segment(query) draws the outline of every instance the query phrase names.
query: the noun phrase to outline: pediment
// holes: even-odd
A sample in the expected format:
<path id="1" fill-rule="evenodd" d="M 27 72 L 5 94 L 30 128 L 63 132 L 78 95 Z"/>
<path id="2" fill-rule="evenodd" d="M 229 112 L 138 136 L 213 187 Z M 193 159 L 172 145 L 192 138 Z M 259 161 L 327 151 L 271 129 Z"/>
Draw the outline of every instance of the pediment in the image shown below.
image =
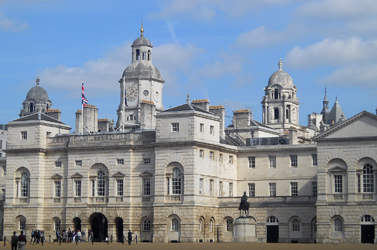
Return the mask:
<path id="1" fill-rule="evenodd" d="M 331 168 L 330 167 L 329 172 L 344 172 L 347 170 L 339 166 L 336 166 Z"/>
<path id="2" fill-rule="evenodd" d="M 122 178 L 126 175 L 124 174 L 119 171 L 117 172 L 112 176 L 115 178 Z"/>
<path id="3" fill-rule="evenodd" d="M 141 177 L 152 177 L 153 175 L 153 174 L 147 171 L 145 171 L 141 173 L 140 176 Z"/>
<path id="4" fill-rule="evenodd" d="M 368 112 L 364 111 L 360 113 L 341 123 L 318 135 L 314 137 L 314 140 L 320 141 L 321 140 L 329 140 L 353 138 L 369 138 L 377 136 L 377 116 Z"/>
<path id="5" fill-rule="evenodd" d="M 59 179 L 59 180 L 63 178 L 62 176 L 58 174 L 55 174 L 51 176 L 51 179 Z"/>
<path id="6" fill-rule="evenodd" d="M 84 176 L 78 173 L 76 173 L 72 175 L 71 178 L 76 179 L 82 179 L 83 177 Z"/>

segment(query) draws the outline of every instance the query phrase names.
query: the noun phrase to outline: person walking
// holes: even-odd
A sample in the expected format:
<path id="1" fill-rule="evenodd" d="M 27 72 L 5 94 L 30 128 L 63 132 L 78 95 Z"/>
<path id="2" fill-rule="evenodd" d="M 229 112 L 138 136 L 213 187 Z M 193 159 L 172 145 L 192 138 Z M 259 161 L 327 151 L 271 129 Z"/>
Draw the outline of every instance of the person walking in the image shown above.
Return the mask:
<path id="1" fill-rule="evenodd" d="M 19 250 L 25 250 L 25 246 L 27 242 L 26 237 L 23 233 L 23 231 L 21 231 L 19 237 L 18 236 L 19 246 Z"/>
<path id="2" fill-rule="evenodd" d="M 129 230 L 128 235 L 128 242 L 130 246 L 132 242 L 132 236 L 133 232 L 132 234 L 131 230 Z"/>
<path id="3" fill-rule="evenodd" d="M 58 228 L 56 232 L 56 235 L 57 239 L 56 239 L 58 243 L 60 240 L 60 236 L 61 238 L 60 233 L 60 229 Z"/>
<path id="4" fill-rule="evenodd" d="M 40 233 L 40 240 L 43 247 L 45 237 L 44 230 L 41 230 Z"/>
<path id="5" fill-rule="evenodd" d="M 16 231 L 14 231 L 12 236 L 11 239 L 11 246 L 12 250 L 15 249 L 13 250 L 17 250 L 18 240 L 18 236 L 16 235 Z"/>

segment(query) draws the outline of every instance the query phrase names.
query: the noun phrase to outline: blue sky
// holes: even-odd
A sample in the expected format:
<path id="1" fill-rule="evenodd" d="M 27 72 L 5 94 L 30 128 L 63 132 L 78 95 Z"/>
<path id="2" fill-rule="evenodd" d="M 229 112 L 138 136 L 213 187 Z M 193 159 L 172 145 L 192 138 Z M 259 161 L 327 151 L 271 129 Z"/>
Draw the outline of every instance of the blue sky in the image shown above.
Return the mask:
<path id="1" fill-rule="evenodd" d="M 99 108 L 99 118 L 111 118 L 116 121 L 116 110 L 119 104 L 119 81 L 124 70 L 131 62 L 131 44 L 140 34 L 141 18 L 144 23 L 144 34 L 153 44 L 153 63 L 160 71 L 164 80 L 163 101 L 165 109 L 185 103 L 187 93 L 193 99 L 209 99 L 211 105 L 225 105 L 227 115 L 232 116 L 232 110 L 252 108 L 254 119 L 261 121 L 261 100 L 270 75 L 277 70 L 279 58 L 283 61 L 283 69 L 289 73 L 298 89 L 297 95 L 300 102 L 300 125 L 307 125 L 307 115 L 313 112 L 320 113 L 326 85 L 330 109 L 334 104 L 336 96 L 347 118 L 365 110 L 375 113 L 377 88 L 377 1 L 369 0 L 217 0 L 153 0 L 147 1 L 101 0 L 1 0 L 0 5 L 0 75 L 1 93 L 0 125 L 17 118 L 28 90 L 34 86 L 36 77 L 40 76 L 40 85 L 46 89 L 53 104 L 52 108 L 62 110 L 62 121 L 72 126 L 74 132 L 75 113 L 81 106 L 81 81 L 84 80 L 87 100 Z"/>

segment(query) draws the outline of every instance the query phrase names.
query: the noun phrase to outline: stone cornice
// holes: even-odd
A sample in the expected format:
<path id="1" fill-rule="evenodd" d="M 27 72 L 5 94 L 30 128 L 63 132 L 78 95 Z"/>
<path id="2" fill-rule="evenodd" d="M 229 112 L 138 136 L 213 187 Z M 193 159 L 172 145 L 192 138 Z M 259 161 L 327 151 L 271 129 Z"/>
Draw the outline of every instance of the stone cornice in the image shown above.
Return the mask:
<path id="1" fill-rule="evenodd" d="M 366 137 L 355 137 L 337 138 L 327 138 L 315 139 L 315 141 L 320 142 L 344 142 L 361 141 L 377 141 L 377 136 L 369 137 L 370 136 Z"/>

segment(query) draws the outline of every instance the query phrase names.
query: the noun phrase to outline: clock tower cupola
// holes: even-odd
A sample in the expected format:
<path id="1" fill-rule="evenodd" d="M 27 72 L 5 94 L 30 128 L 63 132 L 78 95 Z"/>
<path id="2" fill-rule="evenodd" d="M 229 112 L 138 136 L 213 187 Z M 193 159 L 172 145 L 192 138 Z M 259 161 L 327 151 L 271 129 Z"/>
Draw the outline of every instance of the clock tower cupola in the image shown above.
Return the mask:
<path id="1" fill-rule="evenodd" d="M 120 104 L 117 111 L 118 117 L 117 124 L 116 124 L 119 129 L 128 129 L 132 128 L 149 129 L 155 129 L 155 117 L 156 113 L 161 112 L 164 108 L 162 102 L 162 92 L 164 80 L 162 78 L 159 70 L 153 65 L 152 60 L 153 53 L 152 52 L 153 47 L 150 41 L 144 37 L 143 24 L 140 30 L 141 34 L 133 43 L 131 46 L 132 50 L 132 63 L 124 71 L 122 77 L 119 81 L 120 85 Z"/>

